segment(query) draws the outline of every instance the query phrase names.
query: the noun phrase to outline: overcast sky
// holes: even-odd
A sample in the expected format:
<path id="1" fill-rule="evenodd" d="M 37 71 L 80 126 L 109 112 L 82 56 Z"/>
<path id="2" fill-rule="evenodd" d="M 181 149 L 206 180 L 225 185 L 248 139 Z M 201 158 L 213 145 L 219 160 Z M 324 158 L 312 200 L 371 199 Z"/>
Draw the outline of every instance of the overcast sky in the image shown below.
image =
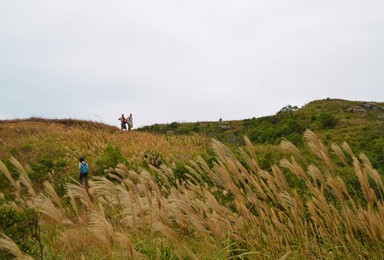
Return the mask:
<path id="1" fill-rule="evenodd" d="M 362 101 L 384 101 L 384 0 L 378 0 L 187 0 L 104 0 L 65 0 L 60 1 L 44 0 L 0 0 L 0 119 L 9 119 L 33 117 L 86 119 L 119 126 L 118 116 L 133 113 L 134 127 L 161 123 L 234 120 L 271 115 L 287 105 L 302 106 L 311 101 L 328 97 Z"/>

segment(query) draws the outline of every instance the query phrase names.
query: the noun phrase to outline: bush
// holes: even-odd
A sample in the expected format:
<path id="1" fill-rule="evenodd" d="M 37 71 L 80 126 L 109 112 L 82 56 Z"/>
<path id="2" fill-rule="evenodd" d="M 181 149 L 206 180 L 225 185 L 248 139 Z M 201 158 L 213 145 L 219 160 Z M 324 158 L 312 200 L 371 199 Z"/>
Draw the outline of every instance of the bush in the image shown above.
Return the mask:
<path id="1" fill-rule="evenodd" d="M 103 155 L 96 162 L 95 172 L 99 175 L 105 175 L 104 170 L 110 168 L 115 168 L 117 164 L 121 163 L 126 164 L 127 164 L 127 160 L 122 155 L 120 147 L 111 145 L 108 145 L 105 149 Z"/>
<path id="2" fill-rule="evenodd" d="M 178 162 L 177 161 L 176 166 L 173 170 L 175 177 L 175 179 L 178 179 L 180 181 L 186 180 L 187 178 L 185 174 L 189 172 L 188 171 L 186 167 L 183 163 Z"/>
<path id="3" fill-rule="evenodd" d="M 32 161 L 30 164 L 32 172 L 28 173 L 30 178 L 33 183 L 37 184 L 39 189 L 43 189 L 42 183 L 47 180 L 53 181 L 56 186 L 60 181 L 61 183 L 66 176 L 62 174 L 67 166 L 67 161 L 63 160 L 55 161 L 47 157 L 43 157 L 42 159 L 36 162 Z"/>
<path id="4" fill-rule="evenodd" d="M 338 118 L 337 118 L 333 115 L 329 113 L 323 113 L 319 115 L 318 120 L 319 123 L 321 128 L 326 129 L 333 128 L 337 125 L 338 121 Z"/>
<path id="5" fill-rule="evenodd" d="M 174 130 L 178 128 L 180 125 L 178 122 L 172 122 L 169 126 L 169 128 Z"/>
<path id="6" fill-rule="evenodd" d="M 296 133 L 302 135 L 303 131 L 304 133 L 305 128 L 304 126 L 299 124 L 298 120 L 297 120 L 294 118 L 290 118 L 286 120 L 284 125 L 282 125 L 282 130 L 281 130 L 283 135 L 289 135 L 293 133 Z"/>
<path id="7" fill-rule="evenodd" d="M 161 168 L 160 167 L 163 163 L 162 157 L 158 152 L 150 150 L 148 150 L 144 152 L 144 157 L 143 155 L 144 162 L 146 166 L 151 165 L 157 168 Z"/>
<path id="8" fill-rule="evenodd" d="M 293 133 L 291 134 L 287 136 L 286 135 L 286 139 L 293 143 L 294 145 L 299 147 L 304 145 L 304 139 L 302 134 L 297 133 Z"/>
<path id="9" fill-rule="evenodd" d="M 38 212 L 34 209 L 26 207 L 21 207 L 17 210 L 12 206 L 5 204 L 3 200 L 0 203 L 0 232 L 3 233 L 12 239 L 19 247 L 22 251 L 35 258 L 39 258 L 43 259 L 43 251 L 40 234 L 40 229 L 38 224 L 39 220 Z M 12 259 L 8 252 L 0 251 L 0 257 L 3 259 Z"/>

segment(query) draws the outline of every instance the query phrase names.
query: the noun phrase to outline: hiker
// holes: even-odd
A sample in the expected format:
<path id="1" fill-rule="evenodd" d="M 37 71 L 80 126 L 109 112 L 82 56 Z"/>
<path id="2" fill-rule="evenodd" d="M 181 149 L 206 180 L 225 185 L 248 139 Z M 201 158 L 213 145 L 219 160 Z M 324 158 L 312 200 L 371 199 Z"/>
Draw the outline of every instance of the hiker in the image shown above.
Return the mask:
<path id="1" fill-rule="evenodd" d="M 132 129 L 133 125 L 133 121 L 132 114 L 130 114 L 130 116 L 128 118 L 128 131 L 130 131 Z"/>
<path id="2" fill-rule="evenodd" d="M 84 187 L 88 187 L 88 178 L 87 178 L 89 171 L 89 167 L 87 163 L 85 161 L 83 157 L 80 157 L 79 162 L 79 167 L 80 173 L 79 178 L 80 182 Z"/>
<path id="3" fill-rule="evenodd" d="M 122 114 L 122 115 L 118 120 L 122 121 L 121 122 L 121 130 L 123 131 L 127 129 L 126 123 L 127 125 L 127 120 L 124 116 L 124 114 Z"/>

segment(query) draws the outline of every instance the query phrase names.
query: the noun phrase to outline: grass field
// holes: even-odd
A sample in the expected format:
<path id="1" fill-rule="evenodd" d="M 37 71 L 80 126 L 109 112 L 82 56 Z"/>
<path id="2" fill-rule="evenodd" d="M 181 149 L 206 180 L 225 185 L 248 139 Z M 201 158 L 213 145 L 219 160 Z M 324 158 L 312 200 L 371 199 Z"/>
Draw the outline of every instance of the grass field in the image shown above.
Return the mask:
<path id="1" fill-rule="evenodd" d="M 384 212 L 383 201 L 384 185 L 381 177 L 364 154 L 355 155 L 347 143 L 326 144 L 310 129 L 304 132 L 305 148 L 298 148 L 285 139 L 277 146 L 255 145 L 246 137 L 243 146 L 231 148 L 216 140 L 207 140 L 204 136 L 194 135 L 175 136 L 133 132 L 126 133 L 113 128 L 82 122 L 62 122 L 16 121 L 0 123 L 1 139 L 1 155 L 0 170 L 3 175 L 1 199 L 1 256 L 6 259 L 10 257 L 44 259 L 380 259 L 384 252 Z M 82 187 L 77 180 L 78 172 L 77 165 L 79 156 L 86 156 L 92 171 L 89 177 L 89 188 Z M 273 154 L 269 161 L 264 159 L 267 153 Z"/>

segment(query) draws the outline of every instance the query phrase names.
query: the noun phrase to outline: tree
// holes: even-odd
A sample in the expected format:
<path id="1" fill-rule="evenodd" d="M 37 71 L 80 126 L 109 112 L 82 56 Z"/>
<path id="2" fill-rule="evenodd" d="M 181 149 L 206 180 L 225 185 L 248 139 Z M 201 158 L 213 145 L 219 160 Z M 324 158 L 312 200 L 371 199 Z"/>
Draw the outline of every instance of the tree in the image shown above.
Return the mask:
<path id="1" fill-rule="evenodd" d="M 299 109 L 297 108 L 299 107 L 295 106 L 288 105 L 286 106 L 281 109 L 280 109 L 279 113 L 289 112 L 293 112 Z"/>

